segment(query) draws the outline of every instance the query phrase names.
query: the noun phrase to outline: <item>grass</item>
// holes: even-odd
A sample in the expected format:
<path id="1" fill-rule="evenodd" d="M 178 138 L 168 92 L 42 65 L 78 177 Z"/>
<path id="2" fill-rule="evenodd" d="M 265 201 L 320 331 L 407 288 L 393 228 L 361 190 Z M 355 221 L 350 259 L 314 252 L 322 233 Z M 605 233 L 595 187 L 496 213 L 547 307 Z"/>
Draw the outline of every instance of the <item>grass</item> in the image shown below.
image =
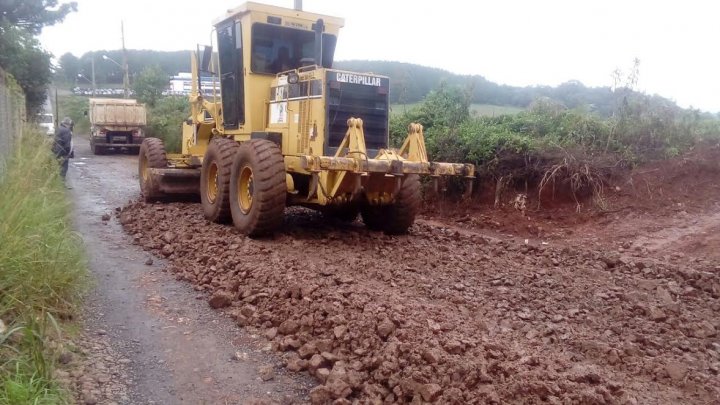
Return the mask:
<path id="1" fill-rule="evenodd" d="M 26 131 L 9 161 L 4 177 L 0 178 L 0 289 L 0 317 L 7 326 L 0 334 L 0 404 L 54 404 L 66 402 L 67 395 L 52 381 L 53 353 L 48 349 L 49 343 L 57 339 L 62 329 L 55 320 L 71 318 L 75 312 L 88 283 L 85 258 L 80 237 L 71 229 L 70 206 L 63 183 L 59 177 L 58 164 L 50 152 L 49 139 L 36 132 Z"/>

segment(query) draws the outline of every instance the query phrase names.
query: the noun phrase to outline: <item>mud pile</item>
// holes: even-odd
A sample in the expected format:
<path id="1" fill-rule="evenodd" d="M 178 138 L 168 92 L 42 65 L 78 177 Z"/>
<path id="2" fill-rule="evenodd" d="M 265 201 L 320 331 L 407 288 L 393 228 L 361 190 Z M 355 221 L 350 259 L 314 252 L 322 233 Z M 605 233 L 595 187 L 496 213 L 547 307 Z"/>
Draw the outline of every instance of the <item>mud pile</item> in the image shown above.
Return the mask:
<path id="1" fill-rule="evenodd" d="M 125 207 L 118 217 L 134 242 L 170 260 L 169 270 L 208 294 L 209 303 L 228 312 L 239 324 L 259 327 L 283 355 L 288 369 L 313 374 L 320 383 L 311 392 L 312 403 L 384 403 L 433 402 L 446 404 L 489 403 L 717 403 L 720 399 L 720 342 L 720 268 L 717 263 L 680 257 L 650 258 L 638 250 L 604 251 L 536 246 L 453 231 L 440 226 L 415 225 L 409 236 L 395 237 L 368 231 L 360 225 L 327 224 L 321 217 L 303 210 L 286 210 L 286 224 L 273 240 L 252 240 L 236 233 L 232 227 L 208 223 L 197 204 L 134 204 Z"/>

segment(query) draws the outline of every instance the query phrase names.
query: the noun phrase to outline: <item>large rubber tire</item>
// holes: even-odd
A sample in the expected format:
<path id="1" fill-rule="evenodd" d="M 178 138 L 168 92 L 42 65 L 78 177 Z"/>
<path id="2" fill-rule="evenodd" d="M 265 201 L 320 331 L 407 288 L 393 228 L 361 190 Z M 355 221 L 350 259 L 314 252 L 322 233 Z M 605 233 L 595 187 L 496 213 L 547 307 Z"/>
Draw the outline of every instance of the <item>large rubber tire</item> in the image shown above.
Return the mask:
<path id="1" fill-rule="evenodd" d="M 394 235 L 405 234 L 414 222 L 416 216 L 419 211 L 422 199 L 419 176 L 411 174 L 406 176 L 402 183 L 393 203 L 393 204 L 382 206 L 374 206 L 366 205 L 361 209 L 363 221 L 370 230 L 383 230 L 386 234 Z"/>
<path id="2" fill-rule="evenodd" d="M 158 188 L 158 185 L 152 182 L 148 169 L 151 168 L 163 168 L 167 167 L 167 157 L 163 141 L 157 138 L 146 138 L 140 146 L 139 155 L 139 176 L 140 186 L 143 197 L 146 202 L 154 201 L 163 196 Z"/>
<path id="3" fill-rule="evenodd" d="M 284 161 L 280 148 L 273 142 L 261 139 L 253 139 L 241 144 L 233 162 L 230 183 L 230 206 L 234 225 L 241 232 L 250 236 L 261 236 L 271 234 L 282 225 L 287 194 L 286 175 Z"/>
<path id="4" fill-rule="evenodd" d="M 213 138 L 210 143 L 205 154 L 201 170 L 201 184 L 200 186 L 201 202 L 205 218 L 211 221 L 219 223 L 229 223 L 231 219 L 231 213 L 229 205 L 229 193 L 230 175 L 234 157 L 240 145 L 235 140 L 224 138 Z"/>

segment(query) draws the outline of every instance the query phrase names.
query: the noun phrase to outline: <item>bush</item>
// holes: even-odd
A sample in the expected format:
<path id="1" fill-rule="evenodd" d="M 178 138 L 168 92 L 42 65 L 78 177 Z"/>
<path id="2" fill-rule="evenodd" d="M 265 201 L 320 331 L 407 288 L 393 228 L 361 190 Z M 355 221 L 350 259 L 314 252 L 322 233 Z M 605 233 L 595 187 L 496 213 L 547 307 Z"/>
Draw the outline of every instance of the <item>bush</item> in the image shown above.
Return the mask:
<path id="1" fill-rule="evenodd" d="M 390 129 L 391 145 L 397 147 L 404 141 L 409 122 L 423 123 L 428 153 L 431 160 L 475 163 L 479 176 L 496 182 L 499 188 L 514 180 L 541 187 L 549 181 L 566 185 L 573 195 L 588 187 L 593 194 L 601 191 L 603 182 L 635 162 L 676 156 L 703 139 L 720 139 L 720 120 L 714 117 L 702 116 L 697 111 L 679 109 L 662 98 L 635 94 L 623 98 L 614 117 L 602 118 L 579 109 L 571 110 L 551 99 L 541 98 L 532 103 L 528 110 L 516 114 L 491 117 L 477 117 L 468 114 L 469 100 L 460 89 L 442 86 L 427 97 L 420 105 L 401 114 L 391 116 Z"/>
<path id="2" fill-rule="evenodd" d="M 148 110 L 148 124 L 146 130 L 146 136 L 159 138 L 163 140 L 167 151 L 175 153 L 181 151 L 182 129 L 182 124 L 190 115 L 190 107 L 186 97 L 180 97 L 173 96 L 160 98 L 156 103 L 155 107 Z"/>

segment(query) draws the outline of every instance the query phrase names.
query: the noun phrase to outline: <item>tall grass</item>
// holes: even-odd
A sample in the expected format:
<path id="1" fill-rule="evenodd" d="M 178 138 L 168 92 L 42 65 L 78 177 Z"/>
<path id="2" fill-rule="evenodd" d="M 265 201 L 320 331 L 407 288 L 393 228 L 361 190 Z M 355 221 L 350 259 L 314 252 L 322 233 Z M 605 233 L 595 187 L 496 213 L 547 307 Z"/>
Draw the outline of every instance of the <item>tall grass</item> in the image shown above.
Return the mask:
<path id="1" fill-rule="evenodd" d="M 60 333 L 55 318 L 70 318 L 75 311 L 87 283 L 86 263 L 80 238 L 71 228 L 70 207 L 65 188 L 59 176 L 58 163 L 51 154 L 49 140 L 36 132 L 26 131 L 9 161 L 4 177 L 0 178 L 0 317 L 8 330 L 0 330 L 0 403 L 25 404 L 62 403 L 64 396 L 52 381 L 52 358 L 47 349 L 47 341 Z"/>

